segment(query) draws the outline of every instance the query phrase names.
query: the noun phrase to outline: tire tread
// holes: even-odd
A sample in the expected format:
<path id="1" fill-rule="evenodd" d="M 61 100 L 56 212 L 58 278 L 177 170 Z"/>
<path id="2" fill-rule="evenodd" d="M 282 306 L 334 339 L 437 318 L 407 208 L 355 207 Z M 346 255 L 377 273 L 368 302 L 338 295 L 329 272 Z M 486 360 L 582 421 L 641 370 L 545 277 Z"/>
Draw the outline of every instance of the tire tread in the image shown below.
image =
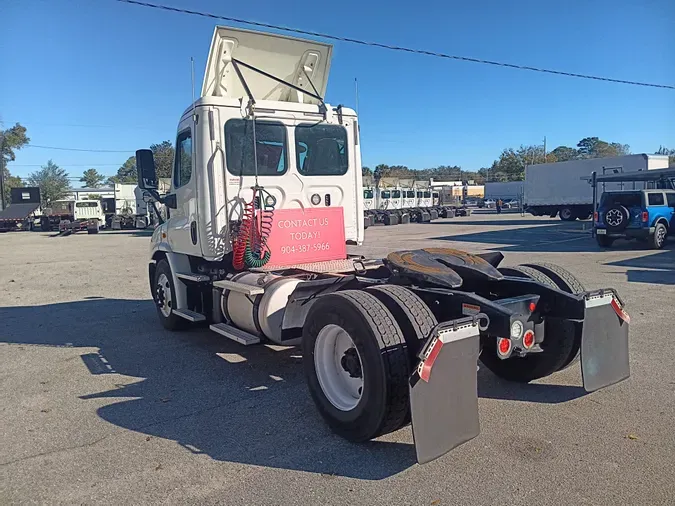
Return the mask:
<path id="1" fill-rule="evenodd" d="M 410 374 L 406 344 L 401 331 L 394 318 L 384 305 L 374 296 L 363 291 L 355 290 L 347 290 L 335 293 L 335 295 L 349 300 L 367 321 L 381 351 L 387 379 L 387 395 L 384 415 L 380 426 L 376 433 L 370 437 L 375 437 L 395 431 L 402 426 L 405 421 L 409 406 L 408 378 Z"/>

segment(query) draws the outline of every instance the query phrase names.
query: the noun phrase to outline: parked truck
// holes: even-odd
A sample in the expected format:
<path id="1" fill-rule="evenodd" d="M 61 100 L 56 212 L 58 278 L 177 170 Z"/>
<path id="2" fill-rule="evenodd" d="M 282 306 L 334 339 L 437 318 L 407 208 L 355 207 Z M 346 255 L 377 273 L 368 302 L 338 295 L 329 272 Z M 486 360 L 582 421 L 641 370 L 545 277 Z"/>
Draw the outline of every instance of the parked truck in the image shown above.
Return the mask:
<path id="1" fill-rule="evenodd" d="M 149 287 L 160 323 L 174 331 L 205 322 L 213 332 L 246 346 L 266 342 L 301 347 L 304 373 L 312 399 L 330 429 L 352 442 L 363 442 L 399 429 L 411 421 L 418 462 L 432 460 L 478 435 L 477 361 L 508 381 L 529 382 L 570 366 L 580 358 L 584 388 L 591 392 L 629 377 L 628 348 L 629 317 L 615 289 L 586 290 L 573 275 L 550 263 L 501 268 L 502 253 L 492 252 L 477 255 L 446 248 L 394 251 L 380 259 L 346 254 L 346 243 L 364 243 L 364 204 L 358 119 L 354 110 L 324 102 L 332 47 L 324 43 L 218 26 L 213 36 L 200 97 L 187 108 L 178 121 L 174 175 L 169 193 L 160 197 L 152 150 L 136 151 L 139 185 L 153 201 L 162 201 L 170 211 L 168 219 L 154 229 L 148 261 Z"/>
<path id="2" fill-rule="evenodd" d="M 110 198 L 105 198 L 101 201 L 106 219 L 106 226 L 112 229 L 145 229 L 149 224 L 149 217 L 147 204 L 144 199 L 142 190 L 135 184 L 126 184 L 114 183 L 114 192 L 115 196 Z"/>
<path id="3" fill-rule="evenodd" d="M 86 230 L 90 234 L 94 234 L 106 226 L 105 217 L 100 200 L 59 200 L 51 203 L 49 207 L 45 209 L 41 219 L 41 230 L 46 231 L 57 230 L 61 233 L 69 233 Z"/>
<path id="4" fill-rule="evenodd" d="M 551 217 L 559 216 L 562 221 L 591 218 L 593 211 L 593 193 L 587 179 L 594 171 L 598 175 L 617 174 L 663 168 L 668 168 L 668 156 L 662 155 L 637 154 L 617 157 L 588 159 L 525 166 L 524 200 L 525 211 L 537 216 L 547 215 Z M 643 189 L 645 183 L 605 183 L 600 191 L 614 191 L 626 189 Z"/>
<path id="5" fill-rule="evenodd" d="M 0 232 L 15 231 L 28 231 L 33 230 L 35 222 L 41 216 L 41 206 L 40 191 L 38 187 L 23 187 L 21 188 L 10 188 L 10 195 L 11 202 L 9 206 L 0 212 Z"/>

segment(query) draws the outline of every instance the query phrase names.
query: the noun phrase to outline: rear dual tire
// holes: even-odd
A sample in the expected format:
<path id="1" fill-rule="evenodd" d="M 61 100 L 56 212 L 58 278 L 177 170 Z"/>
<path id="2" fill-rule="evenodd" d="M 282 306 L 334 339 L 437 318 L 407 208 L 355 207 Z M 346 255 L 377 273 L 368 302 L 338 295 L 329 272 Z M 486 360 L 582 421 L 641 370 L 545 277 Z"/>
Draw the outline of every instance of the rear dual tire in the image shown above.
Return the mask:
<path id="1" fill-rule="evenodd" d="M 517 382 L 526 382 L 545 377 L 562 370 L 574 364 L 579 358 L 581 343 L 581 329 L 577 327 L 575 323 L 567 320 L 549 318 L 545 324 L 545 338 L 541 344 L 542 352 L 528 354 L 524 357 L 512 357 L 502 361 L 497 355 L 495 342 L 482 349 L 480 358 L 481 362 L 496 375 L 507 380 Z M 548 286 L 559 289 L 568 293 L 579 293 L 585 291 L 582 283 L 568 271 L 557 265 L 548 263 L 534 263 L 511 267 L 505 267 L 499 269 L 504 275 L 527 278 Z"/>
<path id="2" fill-rule="evenodd" d="M 416 361 L 415 355 L 437 322 L 430 310 L 415 294 L 403 287 L 385 285 L 364 290 L 348 290 L 322 296 L 315 302 L 310 310 L 303 328 L 302 348 L 304 372 L 310 393 L 321 415 L 334 432 L 351 441 L 362 442 L 396 430 L 410 421 L 408 380 Z M 334 357 L 325 351 L 332 345 L 338 354 Z M 357 380 L 359 376 L 362 382 L 359 390 Z"/>

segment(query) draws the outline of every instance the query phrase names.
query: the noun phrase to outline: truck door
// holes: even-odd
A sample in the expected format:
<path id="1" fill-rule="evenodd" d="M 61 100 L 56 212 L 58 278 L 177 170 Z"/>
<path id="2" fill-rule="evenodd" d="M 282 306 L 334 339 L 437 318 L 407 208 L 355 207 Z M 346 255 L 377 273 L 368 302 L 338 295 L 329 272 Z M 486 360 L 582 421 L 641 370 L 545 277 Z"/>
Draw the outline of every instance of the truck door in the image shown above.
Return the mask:
<path id="1" fill-rule="evenodd" d="M 173 251 L 190 255 L 201 255 L 201 249 L 199 241 L 197 221 L 198 217 L 197 200 L 197 190 L 196 177 L 193 170 L 194 162 L 192 119 L 180 123 L 176 143 L 171 188 L 170 193 L 175 194 L 177 205 L 175 209 L 170 209 L 168 224 L 168 241 Z"/>

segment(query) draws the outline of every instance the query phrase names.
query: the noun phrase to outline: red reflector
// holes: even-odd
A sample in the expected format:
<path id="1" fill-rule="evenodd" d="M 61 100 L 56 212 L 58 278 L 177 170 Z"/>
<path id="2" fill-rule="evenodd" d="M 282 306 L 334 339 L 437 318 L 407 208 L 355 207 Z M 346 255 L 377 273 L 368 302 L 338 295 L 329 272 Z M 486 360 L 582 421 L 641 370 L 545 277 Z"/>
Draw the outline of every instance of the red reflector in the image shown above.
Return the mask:
<path id="1" fill-rule="evenodd" d="M 532 312 L 536 309 L 536 304 L 534 302 L 530 302 L 529 307 L 529 311 Z"/>
<path id="2" fill-rule="evenodd" d="M 419 371 L 420 377 L 423 381 L 428 382 L 430 378 L 431 370 L 435 361 L 438 356 L 443 345 L 443 342 L 439 339 L 437 339 L 432 348 L 429 354 L 424 361 L 421 370 Z"/>
<path id="3" fill-rule="evenodd" d="M 498 349 L 500 354 L 505 355 L 510 351 L 511 347 L 511 343 L 510 339 L 504 338 L 500 338 L 498 344 Z"/>
<path id="4" fill-rule="evenodd" d="M 630 323 L 630 316 L 620 306 L 616 299 L 613 298 L 611 304 L 612 308 L 614 309 L 616 313 L 624 322 L 629 323 Z"/>
<path id="5" fill-rule="evenodd" d="M 527 330 L 523 336 L 523 346 L 528 349 L 532 347 L 534 345 L 535 341 L 535 335 L 533 331 L 531 330 Z"/>
<path id="6" fill-rule="evenodd" d="M 647 212 L 643 212 L 642 215 L 642 221 L 643 223 L 647 223 L 649 220 L 649 213 Z"/>

